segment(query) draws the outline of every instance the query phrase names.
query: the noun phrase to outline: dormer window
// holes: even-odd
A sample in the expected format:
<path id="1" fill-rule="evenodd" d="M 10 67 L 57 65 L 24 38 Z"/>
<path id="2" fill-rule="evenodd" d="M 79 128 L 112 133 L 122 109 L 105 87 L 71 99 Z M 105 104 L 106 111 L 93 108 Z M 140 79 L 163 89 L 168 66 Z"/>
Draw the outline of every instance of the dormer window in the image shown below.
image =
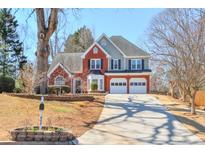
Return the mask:
<path id="1" fill-rule="evenodd" d="M 98 53 L 98 48 L 96 47 L 93 48 L 93 53 L 96 54 Z"/>
<path id="2" fill-rule="evenodd" d="M 141 70 L 142 68 L 142 60 L 140 59 L 132 59 L 131 62 L 131 69 L 134 70 Z"/>
<path id="3" fill-rule="evenodd" d="M 93 70 L 100 70 L 101 68 L 101 59 L 91 59 L 90 62 L 90 69 Z"/>

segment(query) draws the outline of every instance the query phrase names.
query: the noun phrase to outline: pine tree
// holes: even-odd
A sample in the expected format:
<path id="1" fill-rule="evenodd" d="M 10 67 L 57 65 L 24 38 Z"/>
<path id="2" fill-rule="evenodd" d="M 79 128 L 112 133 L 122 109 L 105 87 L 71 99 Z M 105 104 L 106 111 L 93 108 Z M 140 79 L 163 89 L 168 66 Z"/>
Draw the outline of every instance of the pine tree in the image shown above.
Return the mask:
<path id="1" fill-rule="evenodd" d="M 94 41 L 94 38 L 93 38 L 91 30 L 85 26 L 83 26 L 83 27 L 79 29 L 73 34 L 69 35 L 65 43 L 65 46 L 64 51 L 67 52 L 83 52 L 91 46 Z"/>
<path id="2" fill-rule="evenodd" d="M 26 57 L 24 56 L 23 49 L 23 43 L 19 41 L 19 36 L 16 29 L 17 29 L 18 24 L 16 19 L 14 15 L 12 15 L 11 10 L 12 9 L 0 9 L 0 75 L 5 76 L 10 76 L 15 78 L 17 75 L 18 70 L 21 69 L 26 62 Z"/>

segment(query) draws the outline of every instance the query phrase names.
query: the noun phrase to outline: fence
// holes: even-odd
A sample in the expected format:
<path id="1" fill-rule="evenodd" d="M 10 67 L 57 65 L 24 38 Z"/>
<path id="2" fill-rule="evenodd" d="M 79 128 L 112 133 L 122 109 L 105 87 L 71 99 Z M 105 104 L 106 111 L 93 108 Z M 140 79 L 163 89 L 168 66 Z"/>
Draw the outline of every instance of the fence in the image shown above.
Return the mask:
<path id="1" fill-rule="evenodd" d="M 195 102 L 197 106 L 204 106 L 205 108 L 205 91 L 197 91 L 196 95 Z"/>

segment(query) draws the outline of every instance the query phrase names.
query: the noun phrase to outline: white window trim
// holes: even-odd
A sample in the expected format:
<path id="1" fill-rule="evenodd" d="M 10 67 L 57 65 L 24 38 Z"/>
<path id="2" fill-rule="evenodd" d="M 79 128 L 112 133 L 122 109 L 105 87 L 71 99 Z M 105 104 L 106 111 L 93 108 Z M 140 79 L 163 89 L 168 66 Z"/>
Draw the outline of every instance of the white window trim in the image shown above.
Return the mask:
<path id="1" fill-rule="evenodd" d="M 90 70 L 100 70 L 101 68 L 102 62 L 101 64 L 101 59 L 94 59 L 90 59 Z M 98 60 L 100 61 L 100 68 L 96 68 L 97 64 L 96 66 L 97 63 L 96 62 Z M 92 68 L 92 61 L 96 61 L 95 62 L 95 68 Z"/>
<path id="2" fill-rule="evenodd" d="M 119 59 L 113 59 L 113 66 L 113 70 L 119 70 Z M 117 68 L 114 67 L 115 65 L 115 61 L 117 61 Z"/>
<path id="3" fill-rule="evenodd" d="M 61 75 L 59 75 L 55 77 L 54 80 L 54 85 L 57 86 L 63 86 L 67 83 L 65 83 L 65 78 Z M 56 79 L 60 77 L 63 78 L 64 84 L 60 85 L 57 85 L 56 83 Z"/>
<path id="4" fill-rule="evenodd" d="M 131 59 L 131 70 L 140 70 L 142 69 L 142 59 L 135 59 Z M 136 64 L 136 69 L 133 68 L 132 65 L 133 61 L 138 61 L 139 60 L 140 62 L 140 69 L 139 67 L 138 69 Z"/>
<path id="5" fill-rule="evenodd" d="M 91 91 L 91 84 L 93 79 L 97 79 L 98 89 L 98 91 L 104 91 L 105 86 L 104 83 L 104 75 L 95 75 L 91 74 L 93 75 L 89 75 L 87 79 L 87 84 L 89 79 L 90 81 L 90 86 L 87 86 L 88 93 L 89 92 Z M 103 82 L 101 83 L 103 83 L 102 88 L 101 90 L 100 87 L 100 80 L 101 78 Z"/>
<path id="6" fill-rule="evenodd" d="M 103 79 L 99 79 L 99 89 L 102 90 L 103 90 L 103 84 L 104 86 Z M 102 80 L 102 84 L 101 82 Z"/>

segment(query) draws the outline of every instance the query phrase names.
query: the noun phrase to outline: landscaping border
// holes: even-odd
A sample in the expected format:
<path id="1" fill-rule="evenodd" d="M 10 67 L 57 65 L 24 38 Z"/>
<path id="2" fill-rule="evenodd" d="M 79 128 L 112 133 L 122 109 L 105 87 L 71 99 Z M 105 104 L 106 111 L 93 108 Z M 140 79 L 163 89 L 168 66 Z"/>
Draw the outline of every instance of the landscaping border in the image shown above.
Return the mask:
<path id="1" fill-rule="evenodd" d="M 10 131 L 11 137 L 12 140 L 15 141 L 21 141 L 19 142 L 28 141 L 45 142 L 67 142 L 75 140 L 77 138 L 74 135 L 65 129 L 57 127 L 51 127 L 55 130 L 50 131 L 48 130 L 43 130 L 50 128 L 45 126 L 40 130 L 34 131 L 30 129 L 31 130 L 26 130 L 26 129 L 22 127 L 23 128 L 17 128 Z M 40 129 L 38 128 L 40 127 L 36 126 L 31 127 L 33 128 Z M 58 129 L 62 129 L 60 130 L 58 132 Z"/>
<path id="2" fill-rule="evenodd" d="M 93 101 L 96 99 L 93 97 L 97 95 L 85 95 L 79 94 L 77 95 L 59 95 L 61 96 L 53 95 L 44 95 L 44 100 L 51 101 Z M 40 100 L 41 99 L 41 95 L 27 94 L 11 93 L 3 93 L 9 96 L 19 97 L 23 98 L 34 99 Z M 98 95 L 101 96 L 103 95 Z"/>

